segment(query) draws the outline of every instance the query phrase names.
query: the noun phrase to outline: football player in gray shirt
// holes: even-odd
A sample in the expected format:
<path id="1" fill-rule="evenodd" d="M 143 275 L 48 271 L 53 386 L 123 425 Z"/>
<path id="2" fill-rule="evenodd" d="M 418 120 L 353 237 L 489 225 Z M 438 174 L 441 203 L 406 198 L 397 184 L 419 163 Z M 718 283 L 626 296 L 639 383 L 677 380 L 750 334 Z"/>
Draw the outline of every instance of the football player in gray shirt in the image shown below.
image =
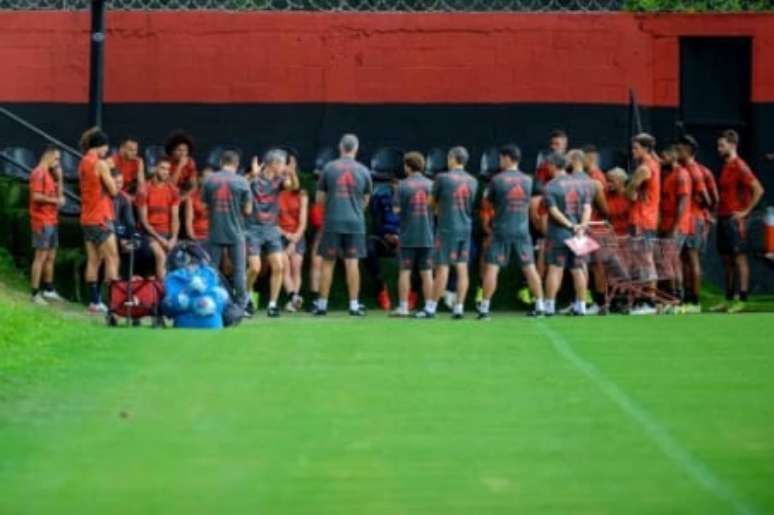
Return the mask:
<path id="1" fill-rule="evenodd" d="M 416 314 L 417 318 L 432 318 L 435 314 L 437 303 L 445 291 L 449 276 L 450 266 L 454 266 L 457 273 L 457 300 L 453 310 L 453 319 L 458 320 L 464 317 L 464 303 L 469 285 L 468 263 L 471 240 L 473 206 L 478 186 L 477 180 L 464 170 L 469 158 L 468 150 L 458 145 L 450 150 L 447 157 L 448 172 L 438 175 L 434 183 L 432 194 L 433 201 L 438 217 L 434 255 L 435 273 L 433 300 L 427 303 L 424 309 Z"/>

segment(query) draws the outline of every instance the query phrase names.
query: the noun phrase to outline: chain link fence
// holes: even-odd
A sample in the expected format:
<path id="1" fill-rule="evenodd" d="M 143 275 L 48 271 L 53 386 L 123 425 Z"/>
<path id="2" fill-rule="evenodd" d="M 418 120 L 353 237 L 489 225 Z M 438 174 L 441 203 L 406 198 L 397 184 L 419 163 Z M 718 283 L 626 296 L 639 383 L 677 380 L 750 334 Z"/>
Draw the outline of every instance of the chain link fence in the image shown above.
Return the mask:
<path id="1" fill-rule="evenodd" d="M 486 11 L 615 11 L 623 8 L 625 0 L 107 0 L 106 5 L 109 10 L 220 10 L 235 11 L 268 10 L 293 11 L 297 10 L 342 12 L 351 11 L 379 11 L 384 12 L 397 11 L 420 12 L 447 11 L 465 11 L 469 12 Z M 25 10 L 83 10 L 89 8 L 91 2 L 87 0 L 0 0 L 0 9 Z"/>

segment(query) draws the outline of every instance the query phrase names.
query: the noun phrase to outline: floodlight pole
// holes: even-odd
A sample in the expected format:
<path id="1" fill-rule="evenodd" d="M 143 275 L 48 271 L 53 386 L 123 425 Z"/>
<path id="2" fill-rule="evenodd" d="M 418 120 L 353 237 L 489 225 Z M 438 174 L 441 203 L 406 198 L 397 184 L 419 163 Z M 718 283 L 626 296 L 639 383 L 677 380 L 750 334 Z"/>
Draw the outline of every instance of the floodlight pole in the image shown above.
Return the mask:
<path id="1" fill-rule="evenodd" d="M 91 0 L 91 34 L 90 57 L 89 96 L 89 120 L 90 126 L 102 126 L 103 95 L 104 85 L 104 51 L 105 29 L 105 0 Z"/>

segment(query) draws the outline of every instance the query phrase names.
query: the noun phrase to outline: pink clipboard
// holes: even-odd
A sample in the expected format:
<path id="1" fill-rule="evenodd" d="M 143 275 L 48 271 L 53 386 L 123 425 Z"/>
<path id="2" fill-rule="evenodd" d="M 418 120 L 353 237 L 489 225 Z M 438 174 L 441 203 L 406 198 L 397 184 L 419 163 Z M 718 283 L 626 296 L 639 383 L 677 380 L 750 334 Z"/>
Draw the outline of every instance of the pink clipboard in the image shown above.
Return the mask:
<path id="1" fill-rule="evenodd" d="M 593 239 L 586 235 L 577 235 L 563 241 L 570 248 L 575 255 L 580 256 L 587 255 L 594 252 L 600 248 L 600 245 Z"/>

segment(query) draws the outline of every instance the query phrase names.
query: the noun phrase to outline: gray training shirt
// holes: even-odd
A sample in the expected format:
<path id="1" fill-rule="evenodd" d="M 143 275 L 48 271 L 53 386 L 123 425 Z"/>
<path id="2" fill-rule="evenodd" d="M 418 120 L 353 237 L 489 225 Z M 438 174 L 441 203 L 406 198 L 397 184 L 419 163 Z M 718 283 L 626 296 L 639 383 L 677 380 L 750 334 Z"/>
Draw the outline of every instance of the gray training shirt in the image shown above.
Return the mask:
<path id="1" fill-rule="evenodd" d="M 531 177 L 518 170 L 507 170 L 498 174 L 491 180 L 485 197 L 492 203 L 495 213 L 493 221 L 493 231 L 495 235 L 504 238 L 516 238 L 529 236 L 529 203 L 532 192 L 533 181 Z"/>
<path id="2" fill-rule="evenodd" d="M 477 180 L 464 170 L 453 170 L 438 175 L 433 185 L 433 196 L 438 206 L 438 225 L 437 230 L 440 235 L 460 240 L 467 239 L 471 237 L 473 207 L 477 189 Z"/>
<path id="3" fill-rule="evenodd" d="M 397 193 L 400 210 L 400 232 L 399 239 L 401 248 L 429 248 L 433 246 L 433 228 L 432 215 L 429 203 L 433 185 L 432 181 L 421 175 L 414 175 L 403 180 L 399 184 Z"/>
<path id="4" fill-rule="evenodd" d="M 341 158 L 327 164 L 321 174 L 318 184 L 318 190 L 326 193 L 323 231 L 327 233 L 352 234 L 366 234 L 366 228 L 364 210 L 364 201 L 366 196 L 371 194 L 373 189 L 370 171 L 364 166 L 352 158 Z"/>
<path id="5" fill-rule="evenodd" d="M 236 243 L 244 237 L 243 208 L 250 198 L 250 191 L 248 183 L 245 178 L 234 173 L 225 171 L 220 171 L 211 175 L 204 183 L 201 197 L 203 202 L 207 205 L 209 213 L 209 239 L 210 243 L 221 245 L 231 245 Z"/>

